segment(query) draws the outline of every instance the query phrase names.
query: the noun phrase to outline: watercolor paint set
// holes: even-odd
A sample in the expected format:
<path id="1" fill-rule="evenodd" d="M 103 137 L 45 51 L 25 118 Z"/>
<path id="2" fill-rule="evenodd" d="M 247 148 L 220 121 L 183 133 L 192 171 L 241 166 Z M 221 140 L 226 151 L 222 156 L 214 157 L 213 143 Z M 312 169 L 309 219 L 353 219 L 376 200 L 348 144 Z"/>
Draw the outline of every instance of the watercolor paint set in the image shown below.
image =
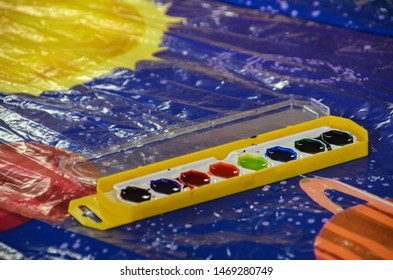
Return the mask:
<path id="1" fill-rule="evenodd" d="M 97 194 L 71 201 L 69 208 L 71 215 L 83 225 L 88 227 L 104 230 L 136 221 L 142 219 L 186 207 L 258 187 L 288 178 L 366 156 L 368 152 L 368 134 L 366 130 L 351 120 L 334 116 L 323 116 L 318 118 L 232 142 L 135 168 L 126 171 L 100 178 L 97 183 Z"/>

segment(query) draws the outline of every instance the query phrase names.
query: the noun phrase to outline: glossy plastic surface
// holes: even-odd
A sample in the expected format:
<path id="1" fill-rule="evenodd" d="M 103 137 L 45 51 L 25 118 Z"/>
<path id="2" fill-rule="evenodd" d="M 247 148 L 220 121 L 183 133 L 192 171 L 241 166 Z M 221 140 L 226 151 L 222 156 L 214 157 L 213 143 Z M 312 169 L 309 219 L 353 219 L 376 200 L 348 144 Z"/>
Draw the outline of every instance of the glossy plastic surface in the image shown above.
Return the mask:
<path id="1" fill-rule="evenodd" d="M 165 49 L 154 55 L 161 60 L 146 60 L 138 62 L 136 68 L 128 65 L 114 65 L 107 74 L 82 82 L 73 87 L 36 94 L 32 85 L 22 93 L 17 89 L 0 93 L 0 141 L 5 144 L 34 142 L 88 157 L 104 176 L 178 156 L 185 144 L 172 138 L 163 157 L 160 148 L 121 150 L 121 144 L 138 144 L 146 134 L 163 135 L 167 128 L 176 125 L 186 127 L 205 118 L 210 119 L 263 107 L 278 99 L 289 104 L 290 95 L 307 102 L 312 98 L 326 105 L 333 115 L 349 118 L 367 129 L 369 133 L 370 148 L 368 157 L 313 172 L 305 176 L 331 178 L 384 198 L 393 198 L 392 134 L 393 75 L 391 25 L 391 3 L 387 1 L 274 1 L 238 1 L 236 6 L 223 1 L 158 0 L 155 5 L 162 8 L 169 3 L 165 13 L 172 18 L 184 18 L 182 22 L 172 24 L 162 37 L 159 47 Z M 314 202 L 299 186 L 303 177 L 298 176 L 229 196 L 102 232 L 86 228 L 71 218 L 59 224 L 35 220 L 0 234 L 0 258 L 147 259 L 315 259 L 314 239 L 333 214 Z M 287 114 L 264 118 L 263 126 L 248 130 L 240 125 L 235 128 L 238 139 L 273 130 L 310 119 L 309 111 L 303 113 L 303 105 L 294 110 L 284 110 Z M 41 48 L 32 45 L 48 38 L 36 35 L 52 33 L 51 26 L 43 25 L 37 29 L 38 13 L 21 28 L 35 35 L 31 40 L 31 47 L 15 55 L 34 57 L 28 50 Z M 339 192 L 329 191 L 328 196 L 346 209 L 364 202 L 346 196 Z M 79 0 L 74 12 L 89 10 L 94 3 L 103 8 L 103 1 Z M 230 131 L 217 137 L 207 134 L 211 146 L 237 140 L 222 137 L 234 133 Z M 73 40 L 71 32 L 56 42 L 59 49 Z M 197 151 L 208 147 L 197 147 L 198 138 L 188 143 Z M 248 8 L 247 3 L 261 3 L 265 7 Z M 157 29 L 161 26 L 157 16 L 152 23 Z M 92 25 L 88 22 L 78 25 L 79 30 Z M 60 1 L 33 1 L 64 5 Z M 14 77 L 28 73 L 13 71 Z M 4 62 L 1 70 L 11 71 Z M 0 49 L 13 50 L 1 43 Z M 1 27 L 2 43 L 6 34 Z M 18 169 L 20 175 L 29 171 Z M 95 29 L 97 35 L 100 40 L 99 29 Z M 17 1 L 1 1 L 7 4 Z"/>

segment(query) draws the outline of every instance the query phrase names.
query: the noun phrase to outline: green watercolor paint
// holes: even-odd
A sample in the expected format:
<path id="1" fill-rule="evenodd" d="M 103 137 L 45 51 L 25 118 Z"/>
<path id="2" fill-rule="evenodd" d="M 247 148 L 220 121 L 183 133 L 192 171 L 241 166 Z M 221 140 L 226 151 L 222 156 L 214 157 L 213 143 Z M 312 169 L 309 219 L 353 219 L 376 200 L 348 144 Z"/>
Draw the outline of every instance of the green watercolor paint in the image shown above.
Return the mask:
<path id="1" fill-rule="evenodd" d="M 260 156 L 259 156 L 252 154 L 245 154 L 238 157 L 238 165 L 239 165 L 244 168 L 257 171 L 268 167 L 268 163 L 266 159 Z"/>

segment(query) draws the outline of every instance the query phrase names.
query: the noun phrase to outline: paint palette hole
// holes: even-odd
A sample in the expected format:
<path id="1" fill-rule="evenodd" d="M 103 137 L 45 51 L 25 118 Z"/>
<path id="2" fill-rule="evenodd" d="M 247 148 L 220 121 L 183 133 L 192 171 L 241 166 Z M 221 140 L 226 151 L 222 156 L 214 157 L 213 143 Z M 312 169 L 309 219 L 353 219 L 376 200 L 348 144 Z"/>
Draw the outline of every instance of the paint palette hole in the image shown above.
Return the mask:
<path id="1" fill-rule="evenodd" d="M 82 205 L 84 206 L 79 206 L 79 209 L 83 212 L 82 216 L 89 218 L 94 222 L 97 223 L 101 223 L 102 221 L 97 215 L 86 206 Z"/>

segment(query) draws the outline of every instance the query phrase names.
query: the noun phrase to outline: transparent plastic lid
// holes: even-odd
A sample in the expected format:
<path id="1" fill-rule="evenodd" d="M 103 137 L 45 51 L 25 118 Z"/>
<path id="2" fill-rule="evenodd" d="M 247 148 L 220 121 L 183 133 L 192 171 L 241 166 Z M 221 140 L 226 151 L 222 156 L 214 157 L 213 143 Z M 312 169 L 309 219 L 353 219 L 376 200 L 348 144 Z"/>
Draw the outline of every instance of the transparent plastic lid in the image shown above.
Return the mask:
<path id="1" fill-rule="evenodd" d="M 331 114 L 329 108 L 315 99 L 302 99 L 291 96 L 286 98 L 278 98 L 260 107 L 242 112 L 232 112 L 222 113 L 206 118 L 202 118 L 177 125 L 170 126 L 152 133 L 146 132 L 130 139 L 125 139 L 122 143 L 111 146 L 101 147 L 82 153 L 74 157 L 64 157 L 60 164 L 64 171 L 78 180 L 95 183 L 97 179 L 91 177 L 84 172 L 86 164 L 94 163 L 100 168 L 104 176 L 165 160 L 171 158 L 184 155 L 256 135 Z"/>

